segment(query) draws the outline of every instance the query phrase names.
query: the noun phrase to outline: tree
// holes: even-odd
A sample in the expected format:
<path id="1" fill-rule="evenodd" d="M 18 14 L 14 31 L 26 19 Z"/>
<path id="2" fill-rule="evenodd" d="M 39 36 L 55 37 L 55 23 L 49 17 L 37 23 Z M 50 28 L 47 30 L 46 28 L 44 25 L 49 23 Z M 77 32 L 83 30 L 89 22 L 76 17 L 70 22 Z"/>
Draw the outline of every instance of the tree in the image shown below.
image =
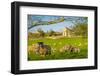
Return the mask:
<path id="1" fill-rule="evenodd" d="M 80 23 L 76 24 L 73 28 L 74 34 L 78 36 L 80 36 L 87 37 L 88 33 L 88 28 L 86 23 Z"/>
<path id="2" fill-rule="evenodd" d="M 37 30 L 40 36 L 43 37 L 45 36 L 45 32 L 40 28 Z"/>
<path id="3" fill-rule="evenodd" d="M 51 30 L 50 30 L 48 34 L 50 35 L 48 36 L 52 36 L 55 35 L 55 31 Z"/>

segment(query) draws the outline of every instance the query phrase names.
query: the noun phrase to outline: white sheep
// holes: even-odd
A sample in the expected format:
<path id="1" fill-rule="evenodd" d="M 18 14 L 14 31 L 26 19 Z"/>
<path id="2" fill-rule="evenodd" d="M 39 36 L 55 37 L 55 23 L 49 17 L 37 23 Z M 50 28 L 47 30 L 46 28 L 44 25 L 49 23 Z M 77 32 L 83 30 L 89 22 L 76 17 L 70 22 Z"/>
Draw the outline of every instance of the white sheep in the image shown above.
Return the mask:
<path id="1" fill-rule="evenodd" d="M 71 53 L 72 52 L 79 53 L 80 52 L 80 48 L 75 46 L 70 45 L 66 45 L 60 49 L 61 54 L 62 53 L 66 52 Z"/>

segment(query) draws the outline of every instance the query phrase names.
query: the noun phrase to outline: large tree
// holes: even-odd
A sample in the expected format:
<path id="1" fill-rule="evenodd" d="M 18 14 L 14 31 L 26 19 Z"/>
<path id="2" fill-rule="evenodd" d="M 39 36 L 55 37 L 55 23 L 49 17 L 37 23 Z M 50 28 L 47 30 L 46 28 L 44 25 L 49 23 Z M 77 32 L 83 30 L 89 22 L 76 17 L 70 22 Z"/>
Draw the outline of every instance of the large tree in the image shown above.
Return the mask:
<path id="1" fill-rule="evenodd" d="M 80 36 L 87 37 L 88 33 L 88 27 L 87 23 L 77 23 L 73 28 L 74 34 L 78 36 Z"/>

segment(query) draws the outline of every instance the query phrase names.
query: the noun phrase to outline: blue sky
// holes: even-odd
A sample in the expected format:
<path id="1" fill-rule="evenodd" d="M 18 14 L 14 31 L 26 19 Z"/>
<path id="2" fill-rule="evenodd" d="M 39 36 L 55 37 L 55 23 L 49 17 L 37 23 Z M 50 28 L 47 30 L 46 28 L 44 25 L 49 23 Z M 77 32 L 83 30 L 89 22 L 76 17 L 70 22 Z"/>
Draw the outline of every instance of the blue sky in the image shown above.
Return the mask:
<path id="1" fill-rule="evenodd" d="M 32 28 L 27 31 L 31 32 L 35 32 L 38 31 L 36 30 L 40 28 L 45 32 L 52 30 L 59 32 L 60 32 L 66 27 L 71 28 L 69 27 L 73 25 L 74 24 L 67 21 L 63 21 L 65 22 L 56 23 L 58 24 L 45 25 L 39 25 Z"/>
<path id="2" fill-rule="evenodd" d="M 46 32 L 52 30 L 59 32 L 61 32 L 63 28 L 64 29 L 66 27 L 70 28 L 71 27 L 75 25 L 76 21 L 78 21 L 80 23 L 87 22 L 85 23 L 89 22 L 85 19 L 83 19 L 88 17 L 84 17 L 72 16 L 63 16 L 64 19 L 66 19 L 62 22 L 56 23 L 57 24 L 43 25 L 38 25 L 30 29 L 28 29 L 28 32 L 35 32 L 39 29 L 41 28 L 44 32 Z M 42 15 L 28 15 L 28 26 L 31 26 L 33 24 L 31 23 L 35 21 L 40 22 L 38 21 L 43 22 L 43 21 L 47 22 L 56 20 L 62 17 L 62 16 L 56 16 Z"/>

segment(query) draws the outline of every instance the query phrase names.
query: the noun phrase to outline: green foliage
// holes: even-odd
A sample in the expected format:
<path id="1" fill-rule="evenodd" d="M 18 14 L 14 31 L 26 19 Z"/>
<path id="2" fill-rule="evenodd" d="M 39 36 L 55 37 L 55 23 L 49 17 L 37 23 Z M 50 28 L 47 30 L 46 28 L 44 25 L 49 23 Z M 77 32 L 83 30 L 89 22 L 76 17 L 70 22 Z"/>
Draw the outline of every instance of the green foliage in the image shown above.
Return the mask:
<path id="1" fill-rule="evenodd" d="M 39 33 L 40 37 L 44 37 L 45 36 L 45 32 L 40 28 L 36 31 Z"/>
<path id="2" fill-rule="evenodd" d="M 48 32 L 49 37 L 50 36 L 51 36 L 55 35 L 55 31 L 51 30 Z"/>
<path id="3" fill-rule="evenodd" d="M 39 22 L 33 21 L 32 24 L 33 26 L 37 26 L 35 25 Z"/>
<path id="4" fill-rule="evenodd" d="M 33 33 L 29 32 L 28 34 L 28 38 L 31 39 L 40 38 L 40 35 L 36 33 Z"/>
<path id="5" fill-rule="evenodd" d="M 87 37 L 88 33 L 88 25 L 85 23 L 79 23 L 75 25 L 72 30 L 73 30 L 75 35 L 78 36 L 80 36 Z"/>

